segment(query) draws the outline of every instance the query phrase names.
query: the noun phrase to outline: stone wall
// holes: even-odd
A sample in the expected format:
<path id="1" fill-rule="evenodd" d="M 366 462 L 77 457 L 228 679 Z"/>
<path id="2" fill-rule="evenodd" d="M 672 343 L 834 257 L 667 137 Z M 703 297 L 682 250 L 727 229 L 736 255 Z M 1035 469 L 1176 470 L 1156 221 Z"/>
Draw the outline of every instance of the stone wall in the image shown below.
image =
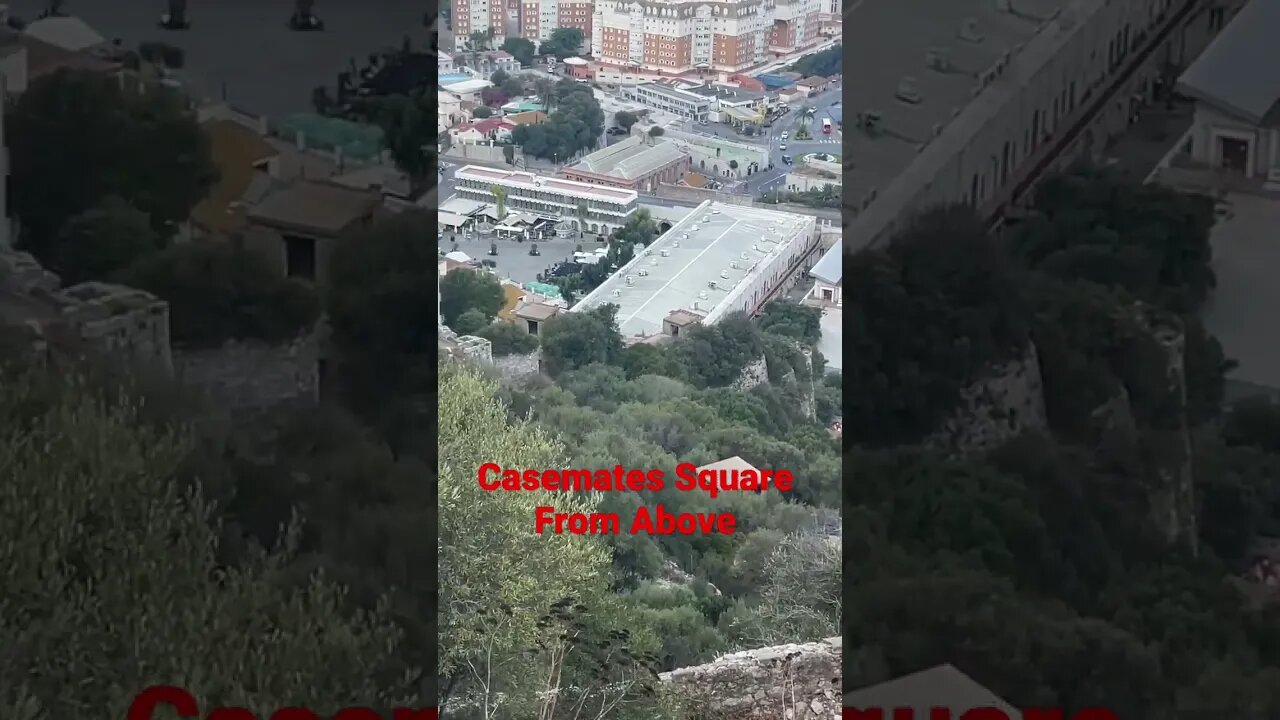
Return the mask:
<path id="1" fill-rule="evenodd" d="M 0 324 L 8 327 L 8 340 L 26 347 L 10 349 L 26 355 L 31 359 L 47 358 L 52 354 L 77 357 L 85 355 L 157 369 L 167 375 L 172 369 L 169 335 L 169 312 L 167 303 L 148 293 L 124 286 L 93 282 L 61 288 L 58 276 L 42 268 L 29 253 L 0 248 Z"/>
<path id="2" fill-rule="evenodd" d="M 318 401 L 320 349 L 316 334 L 310 333 L 286 344 L 274 345 L 253 341 L 230 341 L 218 348 L 194 350 L 177 348 L 173 353 L 175 374 L 185 384 L 197 389 L 226 409 L 241 410 L 290 403 L 314 404 Z"/>
<path id="3" fill-rule="evenodd" d="M 963 452 L 980 452 L 994 448 L 1027 431 L 1046 430 L 1048 425 L 1038 353 L 1034 343 L 1029 343 L 1022 356 L 992 369 L 984 379 L 971 385 L 962 391 L 958 410 L 925 442 L 932 446 Z"/>
<path id="4" fill-rule="evenodd" d="M 724 656 L 708 664 L 676 670 L 659 676 L 670 692 L 681 701 L 695 717 L 707 720 L 836 720 L 840 717 L 842 692 L 842 638 L 836 637 L 812 643 L 792 644 L 746 651 Z"/>
<path id="5" fill-rule="evenodd" d="M 736 390 L 747 390 L 769 382 L 766 358 L 762 355 L 758 359 L 746 365 L 737 379 L 732 383 L 731 387 Z"/>
<path id="6" fill-rule="evenodd" d="M 515 378 L 538 374 L 540 370 L 541 360 L 541 349 L 525 354 L 515 354 L 493 357 L 493 363 L 496 368 L 504 377 Z"/>

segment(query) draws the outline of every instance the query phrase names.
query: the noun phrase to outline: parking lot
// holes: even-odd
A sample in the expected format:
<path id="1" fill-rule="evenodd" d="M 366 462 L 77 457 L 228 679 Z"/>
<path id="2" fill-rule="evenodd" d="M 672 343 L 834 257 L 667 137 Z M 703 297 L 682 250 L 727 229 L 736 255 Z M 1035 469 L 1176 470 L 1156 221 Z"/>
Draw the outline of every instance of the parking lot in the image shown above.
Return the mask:
<path id="1" fill-rule="evenodd" d="M 473 232 L 471 240 L 467 240 L 464 235 L 458 235 L 454 241 L 447 232 L 439 238 L 439 249 L 444 252 L 452 251 L 455 242 L 458 250 L 477 260 L 490 260 L 496 263 L 495 270 L 500 277 L 511 280 L 522 285 L 537 281 L 538 274 L 546 272 L 553 265 L 571 258 L 577 246 L 581 244 L 584 251 L 591 251 L 601 246 L 592 235 L 584 239 L 572 238 L 554 238 L 536 242 L 540 254 L 534 257 L 529 254 L 531 241 L 520 242 L 512 239 L 500 239 L 494 236 L 477 235 Z M 498 244 L 498 256 L 487 255 L 493 242 Z"/>

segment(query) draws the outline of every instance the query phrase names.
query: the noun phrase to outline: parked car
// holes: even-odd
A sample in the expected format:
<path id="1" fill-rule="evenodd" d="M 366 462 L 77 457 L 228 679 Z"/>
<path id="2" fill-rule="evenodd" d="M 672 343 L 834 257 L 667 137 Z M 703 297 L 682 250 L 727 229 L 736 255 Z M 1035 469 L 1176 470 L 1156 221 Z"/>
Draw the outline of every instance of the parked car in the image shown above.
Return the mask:
<path id="1" fill-rule="evenodd" d="M 779 144 L 779 150 L 785 150 L 787 149 L 787 145 L 784 141 Z"/>
<path id="2" fill-rule="evenodd" d="M 780 136 L 781 140 L 785 141 L 789 138 L 789 134 L 787 131 L 783 131 Z"/>
<path id="3" fill-rule="evenodd" d="M 787 155 L 782 155 L 782 162 L 787 165 L 792 165 L 792 160 L 791 156 Z"/>
<path id="4" fill-rule="evenodd" d="M 540 256 L 540 251 L 536 243 L 532 243 L 529 252 L 529 256 Z"/>

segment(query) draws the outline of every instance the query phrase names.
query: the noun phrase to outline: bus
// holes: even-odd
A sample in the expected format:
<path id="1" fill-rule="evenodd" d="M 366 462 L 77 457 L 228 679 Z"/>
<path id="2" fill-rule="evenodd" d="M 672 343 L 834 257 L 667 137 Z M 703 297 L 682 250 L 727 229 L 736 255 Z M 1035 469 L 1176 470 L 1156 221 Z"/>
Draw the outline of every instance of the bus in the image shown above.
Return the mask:
<path id="1" fill-rule="evenodd" d="M 829 117 L 822 120 L 823 134 L 830 134 L 832 130 L 832 122 Z"/>

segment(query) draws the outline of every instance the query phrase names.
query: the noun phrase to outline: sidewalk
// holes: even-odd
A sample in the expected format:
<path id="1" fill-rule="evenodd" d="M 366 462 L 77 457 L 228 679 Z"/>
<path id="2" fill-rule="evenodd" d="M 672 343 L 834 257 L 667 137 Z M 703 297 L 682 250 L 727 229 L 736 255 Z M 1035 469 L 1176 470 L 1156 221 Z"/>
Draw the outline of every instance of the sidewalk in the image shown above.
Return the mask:
<path id="1" fill-rule="evenodd" d="M 1183 137 L 1192 124 L 1194 106 L 1191 102 L 1174 102 L 1171 108 L 1162 103 L 1155 103 L 1146 109 L 1135 123 L 1123 134 L 1109 143 L 1106 152 L 1106 163 L 1138 178 L 1145 179 L 1153 172 Z"/>

